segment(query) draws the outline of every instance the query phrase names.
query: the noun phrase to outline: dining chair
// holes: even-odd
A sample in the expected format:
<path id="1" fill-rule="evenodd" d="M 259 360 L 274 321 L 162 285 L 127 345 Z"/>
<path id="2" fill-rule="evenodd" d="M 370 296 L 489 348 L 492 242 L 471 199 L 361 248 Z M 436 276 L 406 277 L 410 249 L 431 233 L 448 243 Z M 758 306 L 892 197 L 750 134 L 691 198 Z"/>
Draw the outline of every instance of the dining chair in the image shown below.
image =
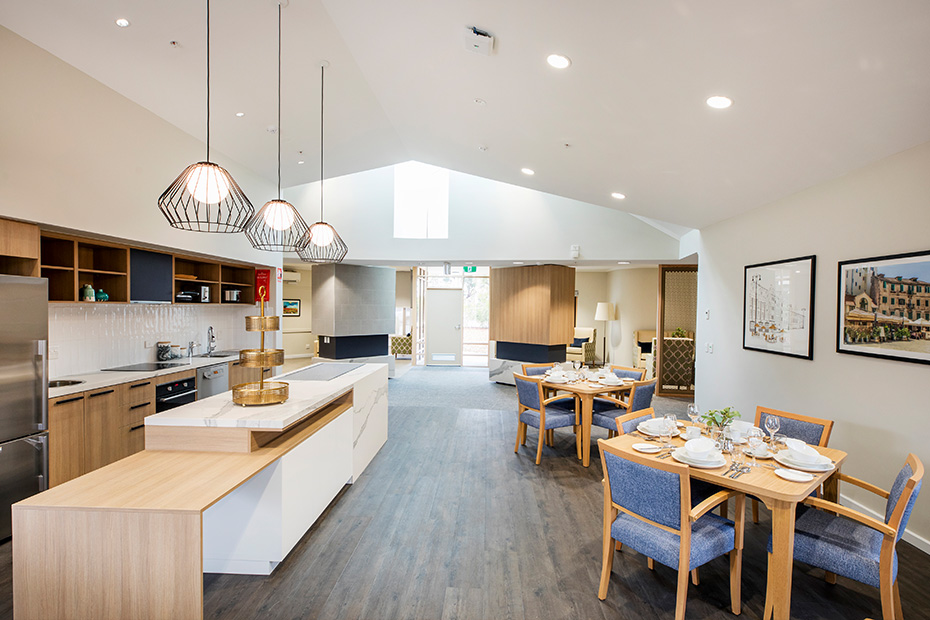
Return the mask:
<path id="1" fill-rule="evenodd" d="M 636 430 L 638 424 L 648 419 L 655 417 L 655 411 L 652 407 L 644 409 L 630 412 L 616 417 L 615 420 L 617 434 L 622 435 L 630 433 Z"/>
<path id="2" fill-rule="evenodd" d="M 688 466 L 622 451 L 602 440 L 598 442 L 604 477 L 602 481 L 604 496 L 602 570 L 598 598 L 603 601 L 607 595 L 616 543 L 621 543 L 659 563 L 678 570 L 675 620 L 684 620 L 689 572 L 721 555 L 729 554 L 731 607 L 734 614 L 739 614 L 741 609 L 741 580 L 743 537 L 743 518 L 744 494 L 731 490 L 720 491 L 692 508 Z M 710 512 L 714 507 L 731 497 L 735 498 L 738 509 L 735 523 Z"/>
<path id="3" fill-rule="evenodd" d="M 592 425 L 608 429 L 608 437 L 616 436 L 616 423 L 617 413 L 643 410 L 651 407 L 656 385 L 656 378 L 646 381 L 634 381 L 628 399 L 624 401 L 617 397 L 605 396 L 593 399 Z"/>
<path id="4" fill-rule="evenodd" d="M 535 465 L 540 463 L 543 444 L 554 445 L 554 428 L 571 427 L 575 432 L 577 457 L 581 459 L 581 434 L 576 427 L 577 423 L 578 400 L 576 396 L 556 396 L 548 399 L 543 396 L 542 376 L 531 376 L 514 373 L 518 396 L 518 431 L 514 450 L 517 454 L 520 445 L 525 445 L 528 425 L 540 430 Z"/>
<path id="5" fill-rule="evenodd" d="M 538 363 L 532 364 L 524 363 L 522 366 L 522 374 L 529 376 L 543 375 L 547 371 L 553 367 L 553 363 Z"/>
<path id="6" fill-rule="evenodd" d="M 840 479 L 886 499 L 884 521 L 879 520 L 847 507 L 816 497 L 808 497 L 803 503 L 819 510 L 805 510 L 796 521 L 794 539 L 794 559 L 839 575 L 879 588 L 883 620 L 901 620 L 903 616 L 897 580 L 898 561 L 895 545 L 902 536 L 921 487 L 924 468 L 919 458 L 911 452 L 888 492 L 864 481 L 842 473 L 834 474 Z M 769 620 L 773 612 L 772 602 L 767 598 L 763 619 Z M 771 564 L 772 541 L 770 536 L 768 546 L 768 557 Z M 770 592 L 772 570 L 768 571 Z"/>
<path id="7" fill-rule="evenodd" d="M 625 378 L 630 378 L 639 381 L 643 380 L 646 370 L 645 368 L 636 368 L 617 365 L 611 365 L 610 370 L 618 377 L 622 379 Z"/>
<path id="8" fill-rule="evenodd" d="M 779 433 L 791 438 L 799 439 L 811 445 L 826 447 L 828 443 L 834 422 L 830 420 L 796 414 L 758 405 L 756 412 L 755 425 L 764 431 L 765 419 L 770 416 L 778 418 L 779 422 Z M 759 500 L 751 496 L 752 518 L 754 523 L 759 523 Z"/>

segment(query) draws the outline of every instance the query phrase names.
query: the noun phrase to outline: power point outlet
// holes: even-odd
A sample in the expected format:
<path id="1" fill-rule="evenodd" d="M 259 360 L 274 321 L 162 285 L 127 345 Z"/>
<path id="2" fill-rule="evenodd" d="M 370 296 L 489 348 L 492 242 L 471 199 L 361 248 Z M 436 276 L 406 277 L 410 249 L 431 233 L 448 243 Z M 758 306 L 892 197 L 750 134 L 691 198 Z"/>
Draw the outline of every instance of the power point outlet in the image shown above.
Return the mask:
<path id="1" fill-rule="evenodd" d="M 58 346 L 50 346 L 49 349 L 49 354 L 48 356 L 49 360 L 55 360 L 59 358 L 60 351 Z"/>
<path id="2" fill-rule="evenodd" d="M 705 320 L 710 320 L 710 310 L 708 309 L 706 310 L 705 311 Z"/>
<path id="3" fill-rule="evenodd" d="M 310 344 L 305 344 L 305 350 L 309 350 L 310 348 Z"/>
<path id="4" fill-rule="evenodd" d="M 713 354 L 713 344 L 711 343 L 707 343 L 706 348 L 706 352 L 710 354 Z"/>

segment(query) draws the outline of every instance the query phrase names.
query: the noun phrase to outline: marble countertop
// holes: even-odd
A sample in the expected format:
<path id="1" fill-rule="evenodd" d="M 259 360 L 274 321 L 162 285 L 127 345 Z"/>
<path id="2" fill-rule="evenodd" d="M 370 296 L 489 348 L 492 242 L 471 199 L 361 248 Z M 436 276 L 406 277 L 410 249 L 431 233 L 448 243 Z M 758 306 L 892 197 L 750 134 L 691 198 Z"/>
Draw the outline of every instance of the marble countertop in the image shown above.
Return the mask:
<path id="1" fill-rule="evenodd" d="M 289 385 L 289 399 L 283 404 L 259 406 L 241 406 L 233 404 L 231 392 L 226 392 L 163 412 L 146 417 L 145 424 L 155 426 L 174 426 L 247 428 L 283 430 L 332 400 L 351 390 L 355 382 L 374 373 L 386 365 L 369 363 L 328 381 L 310 381 L 287 379 L 290 375 L 295 375 L 306 369 L 301 369 L 275 378 L 275 380 L 286 380 Z"/>
<path id="2" fill-rule="evenodd" d="M 92 373 L 56 377 L 52 380 L 75 380 L 82 381 L 82 383 L 71 386 L 48 389 L 48 398 L 52 399 L 73 394 L 91 391 L 123 383 L 134 382 L 183 371 L 238 360 L 238 355 L 223 357 L 197 357 L 174 360 L 181 363 L 171 368 L 161 370 L 136 372 L 132 371 L 100 371 Z"/>

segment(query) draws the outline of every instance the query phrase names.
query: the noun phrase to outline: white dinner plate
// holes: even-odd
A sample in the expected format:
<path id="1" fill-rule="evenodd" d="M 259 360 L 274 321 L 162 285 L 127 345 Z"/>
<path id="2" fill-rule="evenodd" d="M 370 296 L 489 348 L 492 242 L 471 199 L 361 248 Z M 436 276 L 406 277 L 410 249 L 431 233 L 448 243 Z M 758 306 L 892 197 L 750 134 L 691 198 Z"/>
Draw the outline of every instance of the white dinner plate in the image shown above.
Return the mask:
<path id="1" fill-rule="evenodd" d="M 568 382 L 569 381 L 565 378 L 559 378 L 549 377 L 546 382 L 557 384 L 564 384 Z"/>
<path id="2" fill-rule="evenodd" d="M 754 456 L 759 459 L 769 459 L 773 457 L 775 453 L 770 450 L 765 446 L 765 452 L 760 454 L 749 451 L 745 452 L 749 456 Z"/>
<path id="3" fill-rule="evenodd" d="M 644 426 L 644 423 L 640 423 L 637 427 L 638 431 L 644 434 L 656 437 L 660 437 L 661 433 L 650 430 L 648 427 Z M 681 433 L 677 430 L 673 432 L 672 437 L 676 437 Z"/>
<path id="4" fill-rule="evenodd" d="M 608 386 L 618 386 L 622 385 L 622 381 L 616 380 L 618 381 L 613 381 L 605 379 L 600 379 L 598 382 L 603 385 Z"/>
<path id="5" fill-rule="evenodd" d="M 812 474 L 791 469 L 778 468 L 774 473 L 785 480 L 797 482 L 808 482 L 812 481 L 814 477 Z"/>
<path id="6" fill-rule="evenodd" d="M 637 443 L 632 445 L 633 449 L 639 452 L 651 454 L 652 453 L 656 453 L 663 449 L 659 445 L 647 443 Z"/>
<path id="7" fill-rule="evenodd" d="M 672 458 L 680 462 L 696 468 L 709 469 L 722 467 L 726 465 L 726 460 L 721 455 L 718 460 L 699 461 L 691 458 L 683 447 L 679 447 L 672 451 Z"/>
<path id="8" fill-rule="evenodd" d="M 827 472 L 834 470 L 835 466 L 830 459 L 821 455 L 821 460 L 817 463 L 802 463 L 794 460 L 781 452 L 773 454 L 775 461 L 781 464 L 794 469 L 810 472 L 820 473 Z"/>

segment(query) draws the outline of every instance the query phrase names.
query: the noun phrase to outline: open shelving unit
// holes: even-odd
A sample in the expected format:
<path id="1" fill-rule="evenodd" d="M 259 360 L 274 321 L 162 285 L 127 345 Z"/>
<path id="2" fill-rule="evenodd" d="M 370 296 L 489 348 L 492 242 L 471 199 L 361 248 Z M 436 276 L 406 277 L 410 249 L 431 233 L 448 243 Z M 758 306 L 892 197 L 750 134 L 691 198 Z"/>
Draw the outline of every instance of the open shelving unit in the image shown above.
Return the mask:
<path id="1" fill-rule="evenodd" d="M 128 302 L 128 247 L 101 243 L 48 234 L 41 234 L 41 276 L 47 278 L 49 283 L 49 302 L 78 302 L 80 298 L 80 288 L 89 283 L 96 292 L 101 289 L 109 295 L 109 302 Z"/>
<path id="2" fill-rule="evenodd" d="M 174 287 L 175 303 L 218 303 L 220 268 L 218 263 L 203 261 L 186 257 L 174 256 Z M 209 302 L 193 301 L 177 301 L 177 295 L 183 292 L 190 291 L 200 294 L 203 287 L 207 287 L 209 294 Z"/>
<path id="3" fill-rule="evenodd" d="M 224 304 L 246 304 L 251 305 L 255 303 L 255 268 L 249 267 L 226 265 L 221 265 L 221 292 L 220 301 Z M 238 302 L 234 301 L 226 301 L 225 296 L 226 291 L 232 290 L 236 290 L 240 291 L 240 299 Z"/>

